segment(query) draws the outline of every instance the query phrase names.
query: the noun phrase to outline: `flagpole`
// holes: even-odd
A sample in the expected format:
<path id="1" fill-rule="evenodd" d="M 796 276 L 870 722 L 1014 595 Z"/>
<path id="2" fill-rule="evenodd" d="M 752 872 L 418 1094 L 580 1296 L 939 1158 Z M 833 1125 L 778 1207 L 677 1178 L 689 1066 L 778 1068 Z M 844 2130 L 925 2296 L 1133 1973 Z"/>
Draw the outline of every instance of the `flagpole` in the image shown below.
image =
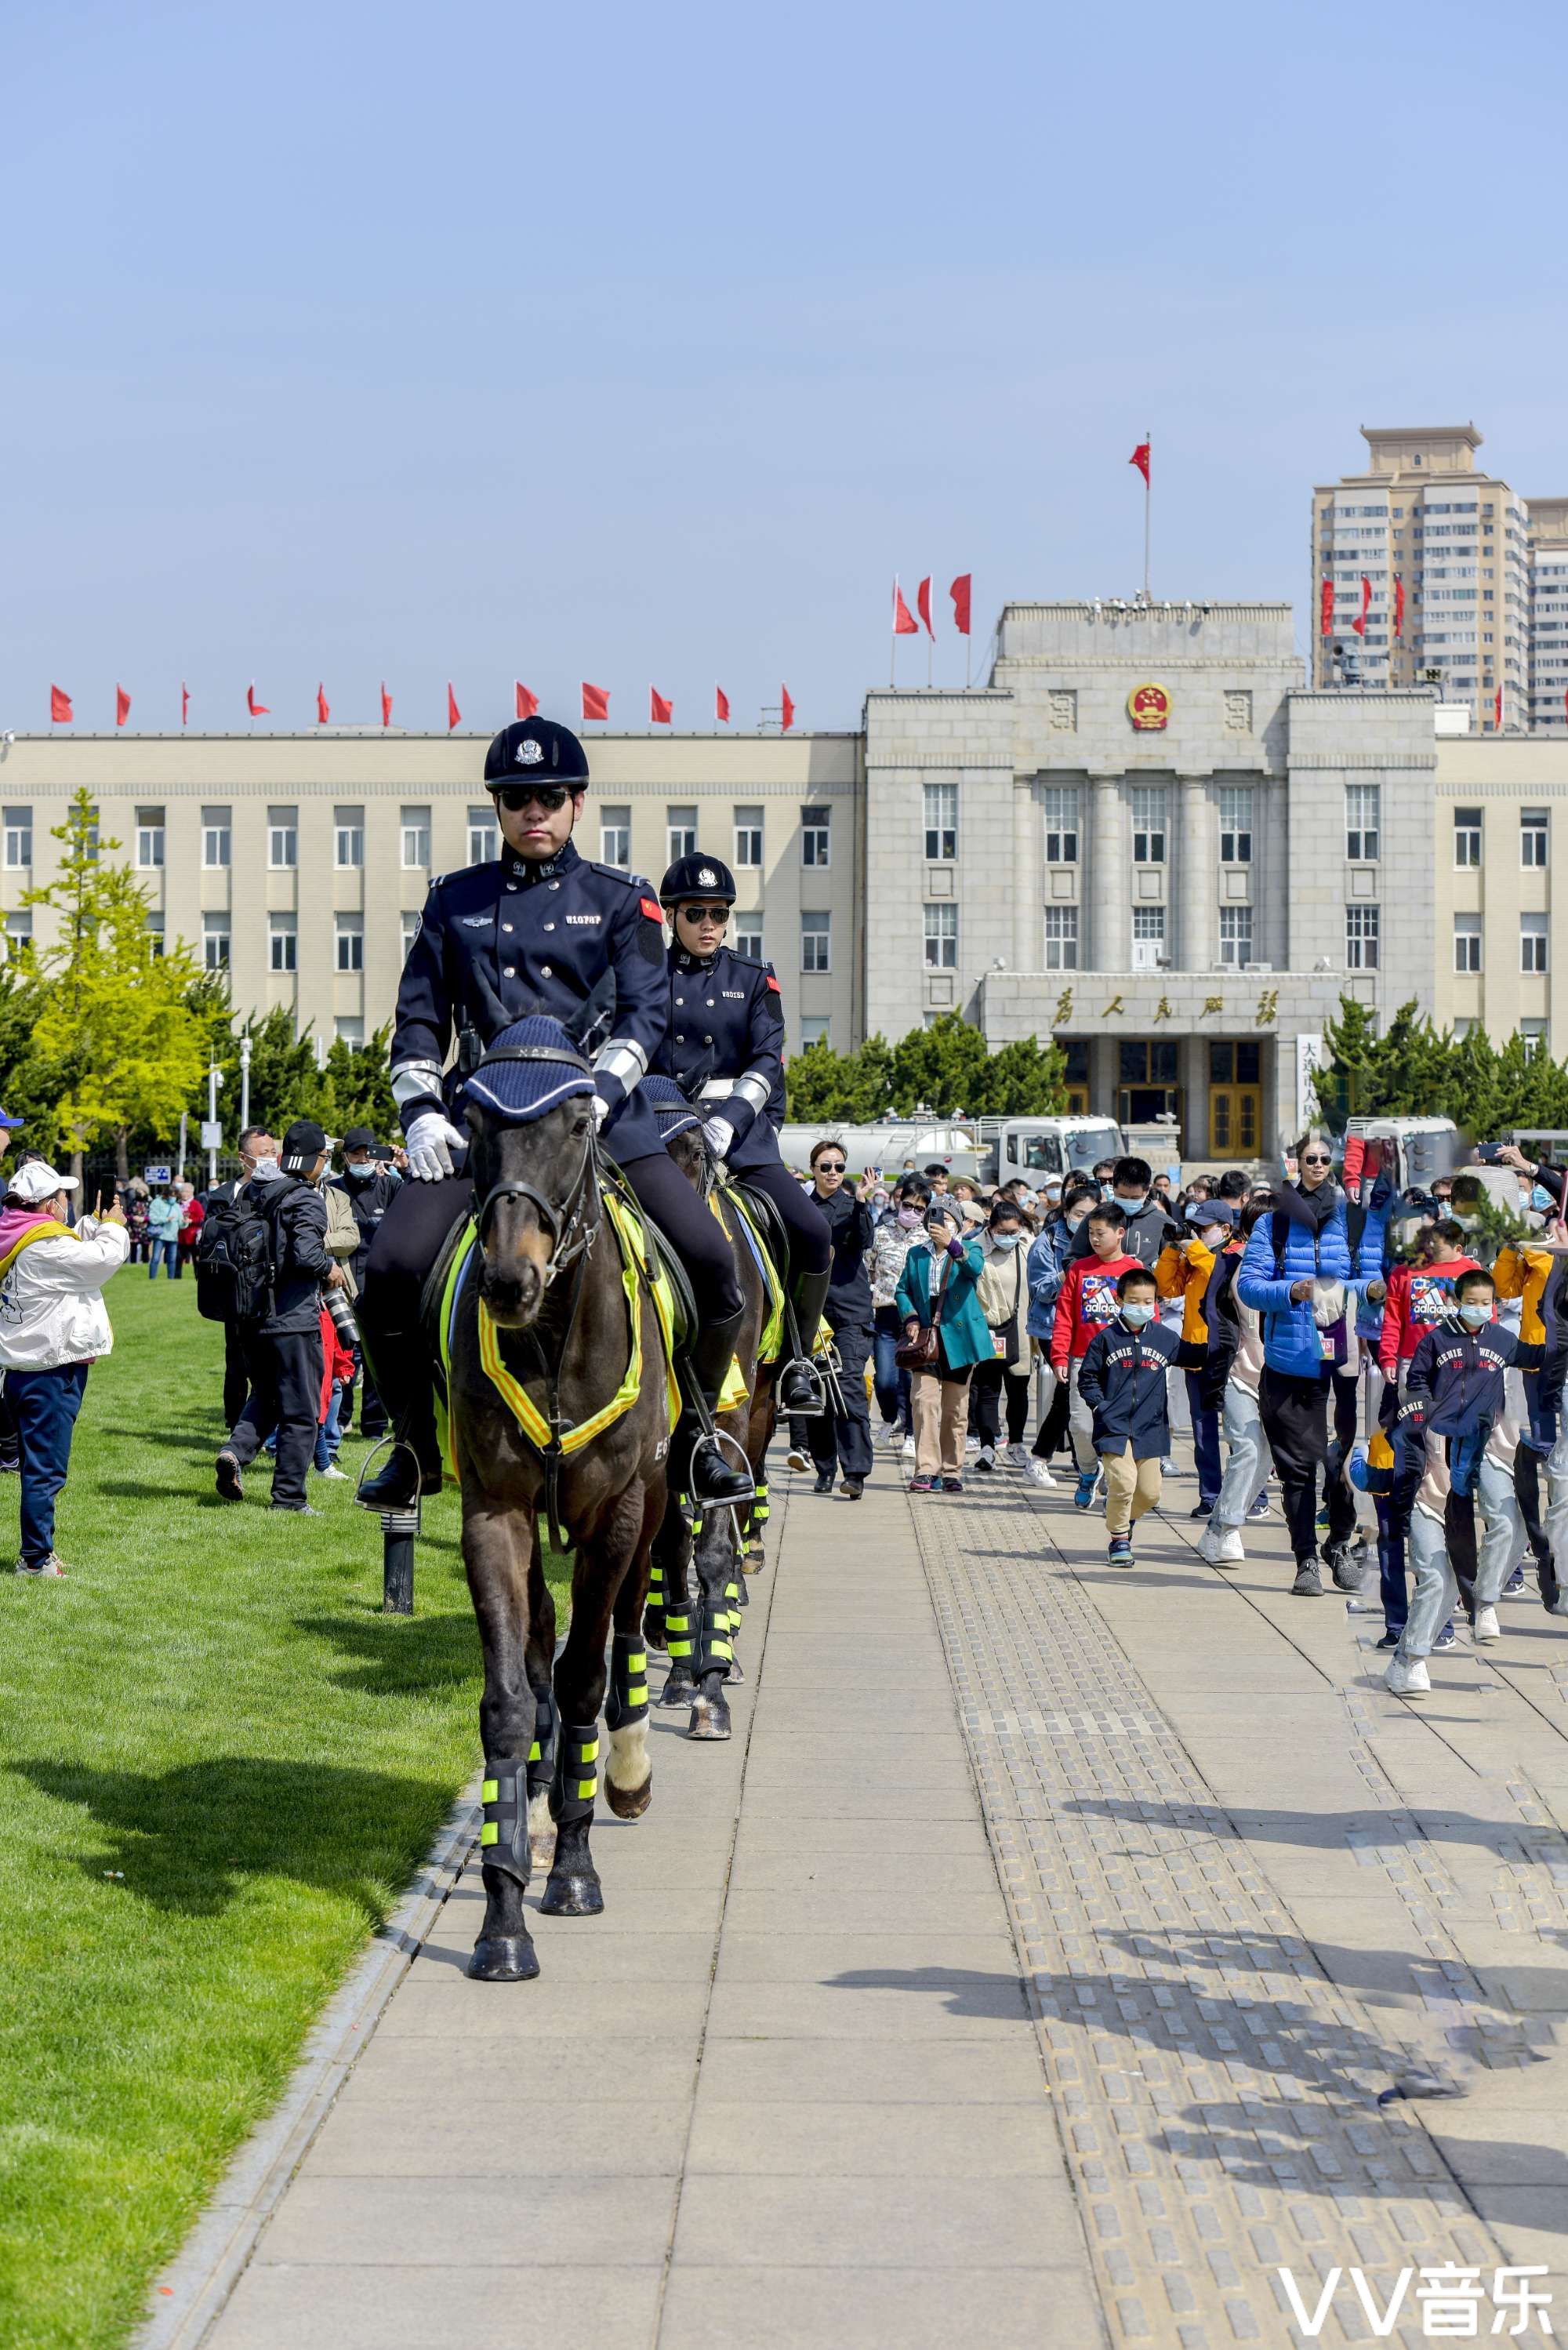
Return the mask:
<path id="1" fill-rule="evenodd" d="M 1146 470 L 1146 509 L 1144 594 L 1146 604 L 1151 602 L 1150 573 L 1152 443 L 1152 430 L 1146 436 L 1146 444 L 1148 453 Z"/>
<path id="2" fill-rule="evenodd" d="M 896 663 L 898 635 L 897 624 L 898 604 L 899 590 L 899 576 L 895 574 L 895 598 L 890 619 L 891 638 L 890 646 L 890 689 L 896 686 Z"/>

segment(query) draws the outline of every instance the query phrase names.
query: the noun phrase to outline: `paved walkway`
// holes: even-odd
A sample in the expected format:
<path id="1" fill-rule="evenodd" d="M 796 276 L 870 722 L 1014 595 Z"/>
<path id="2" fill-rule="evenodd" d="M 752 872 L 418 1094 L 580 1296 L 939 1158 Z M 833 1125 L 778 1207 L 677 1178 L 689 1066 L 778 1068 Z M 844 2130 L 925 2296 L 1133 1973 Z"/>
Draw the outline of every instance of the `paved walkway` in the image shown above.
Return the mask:
<path id="1" fill-rule="evenodd" d="M 607 1913 L 598 1921 L 536 1920 L 542 1979 L 512 1988 L 466 1981 L 480 1897 L 463 1877 L 294 2176 L 209 2343 L 212 2350 L 523 2350 L 570 2339 L 603 2350 L 940 2349 L 1297 2342 L 1279 2269 L 1292 2268 L 1310 2308 L 1332 2266 L 1347 2271 L 1323 2338 L 1373 2340 L 1347 2273 L 1361 2269 L 1380 2309 L 1402 2268 L 1456 2262 L 1481 2270 L 1480 2336 L 1490 2336 L 1494 2268 L 1539 2261 L 1568 2333 L 1568 2063 L 1555 2044 L 1568 2005 L 1568 1638 L 1534 1606 L 1509 1604 L 1501 1648 L 1436 1659 L 1426 1708 L 1403 1709 L 1377 1685 L 1376 1617 L 1291 1598 L 1279 1522 L 1255 1530 L 1249 1565 L 1224 1576 L 1197 1562 L 1183 1481 L 1131 1573 L 1106 1567 L 1099 1525 L 1009 1475 L 958 1502 L 913 1503 L 884 1483 L 857 1505 L 787 1492 L 741 1640 L 749 1676 L 727 1748 L 688 1745 L 682 1714 L 655 1718 L 655 1804 L 643 1823 L 595 1826 Z M 1376 2101 L 1436 2063 L 1464 2092 L 1445 2102 Z M 1414 2279 L 1390 2339 L 1422 2339 Z"/>

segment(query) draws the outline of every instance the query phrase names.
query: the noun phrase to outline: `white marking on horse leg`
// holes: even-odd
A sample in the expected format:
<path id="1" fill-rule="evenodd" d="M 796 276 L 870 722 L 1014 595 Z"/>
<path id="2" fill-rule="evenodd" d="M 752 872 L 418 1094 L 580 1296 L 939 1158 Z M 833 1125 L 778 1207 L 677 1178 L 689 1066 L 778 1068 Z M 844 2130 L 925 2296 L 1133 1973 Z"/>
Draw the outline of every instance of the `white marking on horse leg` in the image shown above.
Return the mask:
<path id="1" fill-rule="evenodd" d="M 607 1764 L 607 1781 L 620 1791 L 626 1793 L 635 1792 L 648 1781 L 651 1767 L 647 1752 L 648 1722 L 646 1715 L 640 1721 L 609 1731 L 610 1754 Z"/>
<path id="2" fill-rule="evenodd" d="M 550 1815 L 547 1788 L 539 1788 L 530 1795 L 528 1810 L 528 1828 L 531 1845 L 549 1846 L 555 1838 L 555 1824 Z"/>

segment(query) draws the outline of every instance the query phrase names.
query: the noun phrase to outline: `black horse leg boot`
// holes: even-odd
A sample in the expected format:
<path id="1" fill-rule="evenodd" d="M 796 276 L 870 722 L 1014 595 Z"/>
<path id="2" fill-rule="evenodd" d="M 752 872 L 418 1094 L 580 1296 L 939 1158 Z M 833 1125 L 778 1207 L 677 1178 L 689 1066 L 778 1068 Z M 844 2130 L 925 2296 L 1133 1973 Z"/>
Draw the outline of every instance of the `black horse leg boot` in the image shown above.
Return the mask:
<path id="1" fill-rule="evenodd" d="M 678 1490 L 684 1490 L 696 1506 L 735 1506 L 752 1503 L 755 1492 L 750 1470 L 732 1445 L 720 1443 L 704 1427 L 688 1395 L 675 1449 L 680 1473 L 672 1481 Z M 683 1388 L 693 1383 L 700 1393 L 709 1423 L 716 1417 L 719 1396 L 734 1351 L 734 1340 L 744 1319 L 744 1309 L 723 1321 L 704 1325 L 689 1346 L 686 1363 L 680 1367 Z"/>
<path id="2" fill-rule="evenodd" d="M 376 1388 L 387 1408 L 394 1440 L 389 1457 L 375 1475 L 359 1485 L 355 1498 L 360 1505 L 379 1513 L 405 1513 L 414 1509 L 421 1493 L 440 1492 L 442 1479 L 430 1373 L 420 1337 L 382 1336 L 376 1347 L 370 1367 Z"/>
<path id="3" fill-rule="evenodd" d="M 795 1320 L 798 1351 L 781 1368 L 777 1392 L 780 1408 L 787 1413 L 816 1417 L 827 1407 L 823 1378 L 810 1357 L 827 1295 L 831 1275 L 831 1268 L 819 1271 L 805 1271 L 796 1279 L 792 1300 Z"/>

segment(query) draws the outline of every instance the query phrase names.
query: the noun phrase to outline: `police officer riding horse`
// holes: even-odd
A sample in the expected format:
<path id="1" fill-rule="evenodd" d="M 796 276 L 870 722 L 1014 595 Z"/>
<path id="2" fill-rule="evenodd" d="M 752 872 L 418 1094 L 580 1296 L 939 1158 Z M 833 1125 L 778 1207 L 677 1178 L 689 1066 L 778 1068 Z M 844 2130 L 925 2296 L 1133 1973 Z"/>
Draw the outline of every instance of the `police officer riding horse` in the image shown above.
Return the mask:
<path id="1" fill-rule="evenodd" d="M 659 907 L 646 880 L 580 856 L 573 838 L 590 776 L 583 744 L 566 726 L 536 717 L 508 725 L 491 743 L 483 767 L 504 841 L 499 858 L 433 880 L 399 988 L 391 1069 L 412 1175 L 387 1211 L 369 1249 L 358 1319 L 374 1377 L 399 1438 L 384 1468 L 358 1489 L 359 1503 L 378 1512 L 405 1512 L 441 1482 L 429 1350 L 420 1325 L 423 1287 L 454 1224 L 471 1210 L 472 1185 L 458 1167 L 467 1139 L 450 1117 L 458 1089 L 498 1034 L 533 1014 L 555 1018 L 573 1033 L 606 1031 L 592 1057 L 595 1116 L 601 1146 L 685 1264 L 698 1315 L 680 1377 L 686 1402 L 671 1447 L 670 1482 L 701 1507 L 742 1507 L 754 1498 L 750 1470 L 727 1458 L 709 1430 L 744 1308 L 726 1238 L 666 1152 L 652 1111 L 639 1099 L 638 1086 L 666 1044 L 671 995 Z"/>

